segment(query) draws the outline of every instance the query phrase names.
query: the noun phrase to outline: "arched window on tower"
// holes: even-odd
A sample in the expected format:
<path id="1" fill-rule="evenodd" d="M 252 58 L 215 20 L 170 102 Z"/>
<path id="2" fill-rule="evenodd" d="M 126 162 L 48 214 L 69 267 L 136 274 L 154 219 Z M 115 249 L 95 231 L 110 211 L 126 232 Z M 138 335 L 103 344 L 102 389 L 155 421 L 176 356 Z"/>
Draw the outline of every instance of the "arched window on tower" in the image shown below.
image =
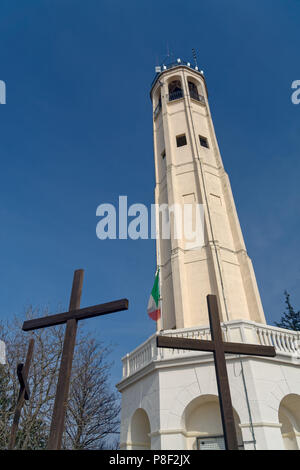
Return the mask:
<path id="1" fill-rule="evenodd" d="M 171 101 L 179 99 L 183 97 L 183 93 L 181 84 L 180 80 L 173 80 L 169 85 L 169 101 Z"/>
<path id="2" fill-rule="evenodd" d="M 198 90 L 196 84 L 190 81 L 188 81 L 188 85 L 190 97 L 195 100 L 200 101 L 199 96 Z"/>

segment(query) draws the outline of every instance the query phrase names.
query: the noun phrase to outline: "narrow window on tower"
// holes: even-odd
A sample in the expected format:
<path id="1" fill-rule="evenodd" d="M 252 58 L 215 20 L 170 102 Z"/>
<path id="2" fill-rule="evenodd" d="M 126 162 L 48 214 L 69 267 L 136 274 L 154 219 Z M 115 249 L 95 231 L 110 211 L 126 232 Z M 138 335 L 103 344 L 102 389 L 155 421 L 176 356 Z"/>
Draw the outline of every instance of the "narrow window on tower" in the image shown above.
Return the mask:
<path id="1" fill-rule="evenodd" d="M 161 154 L 162 161 L 161 166 L 162 172 L 163 170 L 163 175 L 165 175 L 167 163 L 166 162 L 166 153 L 164 149 L 163 152 Z"/>
<path id="2" fill-rule="evenodd" d="M 186 135 L 184 134 L 176 136 L 177 147 L 179 147 L 187 145 Z"/>
<path id="3" fill-rule="evenodd" d="M 154 119 L 156 119 L 162 108 L 161 97 L 160 95 L 159 95 L 157 104 L 154 111 Z"/>
<path id="4" fill-rule="evenodd" d="M 205 137 L 199 135 L 200 143 L 200 145 L 204 147 L 209 148 L 208 139 Z"/>

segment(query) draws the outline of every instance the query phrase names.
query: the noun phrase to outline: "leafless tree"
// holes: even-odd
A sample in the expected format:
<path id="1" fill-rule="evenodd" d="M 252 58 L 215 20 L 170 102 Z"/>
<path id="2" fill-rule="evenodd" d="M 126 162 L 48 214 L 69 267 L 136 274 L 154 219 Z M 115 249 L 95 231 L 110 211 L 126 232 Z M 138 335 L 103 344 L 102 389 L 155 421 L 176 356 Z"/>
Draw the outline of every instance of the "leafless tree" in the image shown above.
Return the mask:
<path id="1" fill-rule="evenodd" d="M 112 406 L 112 391 L 108 385 L 109 381 L 109 364 L 104 360 L 108 352 L 107 348 L 103 348 L 93 337 L 88 337 L 78 345 L 77 353 L 74 363 L 74 367 L 69 404 L 66 423 L 66 434 L 65 439 L 66 447 L 71 447 L 75 449 L 102 448 L 106 437 L 114 435 L 118 431 L 119 406 Z"/>
<path id="2" fill-rule="evenodd" d="M 30 334 L 35 338 L 35 348 L 29 376 L 29 383 L 31 391 L 30 400 L 23 406 L 16 442 L 16 449 L 42 449 L 46 447 L 50 425 L 64 336 L 64 326 L 60 326 L 42 329 L 31 333 L 23 333 L 21 327 L 24 318 L 16 318 L 8 323 L 0 322 L 0 337 L 6 344 L 7 364 L 0 367 L 0 449 L 7 448 L 12 420 L 19 389 L 19 385 L 16 374 L 17 363 L 24 362 Z M 88 333 L 80 325 L 73 365 L 64 437 L 64 448 L 73 449 L 99 449 L 104 448 L 118 435 L 119 419 L 119 405 L 118 398 L 109 383 L 110 364 L 106 361 L 110 350 Z M 24 317 L 29 318 L 47 315 L 48 311 L 29 308 Z"/>

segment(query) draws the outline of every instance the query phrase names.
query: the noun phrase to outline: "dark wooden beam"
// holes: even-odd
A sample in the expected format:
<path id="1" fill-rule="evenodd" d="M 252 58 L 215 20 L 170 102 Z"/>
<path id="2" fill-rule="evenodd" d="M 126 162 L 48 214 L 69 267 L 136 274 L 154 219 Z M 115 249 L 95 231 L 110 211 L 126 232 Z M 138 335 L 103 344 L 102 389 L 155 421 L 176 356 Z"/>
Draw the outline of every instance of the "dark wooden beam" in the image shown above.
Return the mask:
<path id="1" fill-rule="evenodd" d="M 65 323 L 71 319 L 78 320 L 82 320 L 98 316 L 104 315 L 121 311 L 128 309 L 128 299 L 121 299 L 116 301 L 106 303 L 80 309 L 73 309 L 68 312 L 52 315 L 47 316 L 31 320 L 25 321 L 22 328 L 25 331 L 29 331 L 38 329 L 46 327 L 59 325 Z"/>
<path id="2" fill-rule="evenodd" d="M 224 342 L 224 352 L 230 354 L 251 355 L 255 356 L 268 357 L 276 357 L 276 352 L 274 346 L 265 346 L 253 344 L 248 344 L 229 342 Z"/>
<path id="3" fill-rule="evenodd" d="M 56 450 L 61 448 L 64 426 L 66 410 L 68 402 L 68 396 L 70 380 L 77 330 L 77 320 L 73 318 L 67 320 L 66 330 L 65 335 L 61 361 L 53 412 L 49 438 L 47 446 L 47 450 Z M 80 305 L 83 281 L 84 271 L 82 270 L 75 270 L 69 307 L 71 312 L 79 309 Z"/>
<path id="4" fill-rule="evenodd" d="M 179 337 L 172 337 L 160 335 L 156 339 L 157 347 L 176 349 L 188 350 L 201 351 L 213 352 L 215 348 L 213 341 L 205 340 L 201 340 L 189 338 Z"/>
<path id="5" fill-rule="evenodd" d="M 157 336 L 157 346 L 175 349 L 189 350 L 209 352 L 213 352 L 215 348 L 215 344 L 214 341 L 208 340 L 201 340 L 190 338 L 177 337 L 163 336 Z M 229 342 L 224 342 L 224 352 L 230 354 L 253 355 L 257 356 L 274 357 L 276 356 L 275 348 L 272 346 L 264 346 L 253 344 L 248 344 Z"/>
<path id="6" fill-rule="evenodd" d="M 235 427 L 234 417 L 230 390 L 227 370 L 223 344 L 222 333 L 218 310 L 217 297 L 212 295 L 207 295 L 207 301 L 208 309 L 212 340 L 215 343 L 214 356 L 218 391 L 222 423 L 224 432 L 225 446 L 227 450 L 238 450 L 238 445 Z"/>
<path id="7" fill-rule="evenodd" d="M 20 397 L 24 389 L 24 398 L 26 401 L 29 400 L 30 396 L 30 389 L 28 384 L 26 375 L 24 372 L 24 365 L 23 363 L 19 363 L 17 367 L 17 375 L 19 380 L 20 386 L 20 392 L 19 397 Z"/>

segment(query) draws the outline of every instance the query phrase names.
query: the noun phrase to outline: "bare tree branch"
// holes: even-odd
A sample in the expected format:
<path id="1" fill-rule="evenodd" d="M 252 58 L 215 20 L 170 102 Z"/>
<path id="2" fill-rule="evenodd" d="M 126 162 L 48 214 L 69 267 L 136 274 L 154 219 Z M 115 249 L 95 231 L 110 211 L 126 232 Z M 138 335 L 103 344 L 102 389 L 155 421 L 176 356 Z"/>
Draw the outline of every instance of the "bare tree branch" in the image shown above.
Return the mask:
<path id="1" fill-rule="evenodd" d="M 24 361 L 30 334 L 35 338 L 35 349 L 29 376 L 29 384 L 31 392 L 30 400 L 26 402 L 23 408 L 16 440 L 16 449 L 42 449 L 46 447 L 49 431 L 63 344 L 64 332 L 64 326 L 60 326 L 38 330 L 29 334 L 23 332 L 21 328 L 24 318 L 16 317 L 10 323 L 0 322 L 0 339 L 6 342 L 7 354 L 7 364 L 0 367 L 0 449 L 5 449 L 8 445 L 10 430 L 19 389 L 16 371 L 17 363 Z M 110 349 L 99 342 L 90 334 L 84 333 L 84 328 L 80 327 L 76 346 L 71 379 L 70 394 L 66 419 L 66 426 L 63 443 L 64 448 L 75 449 L 100 449 L 117 445 L 117 438 L 112 436 L 118 436 L 119 420 L 119 402 L 116 393 L 112 391 L 109 385 L 109 377 L 110 365 L 107 360 Z M 47 315 L 48 311 L 30 308 L 26 311 L 26 319 L 35 318 Z"/>

